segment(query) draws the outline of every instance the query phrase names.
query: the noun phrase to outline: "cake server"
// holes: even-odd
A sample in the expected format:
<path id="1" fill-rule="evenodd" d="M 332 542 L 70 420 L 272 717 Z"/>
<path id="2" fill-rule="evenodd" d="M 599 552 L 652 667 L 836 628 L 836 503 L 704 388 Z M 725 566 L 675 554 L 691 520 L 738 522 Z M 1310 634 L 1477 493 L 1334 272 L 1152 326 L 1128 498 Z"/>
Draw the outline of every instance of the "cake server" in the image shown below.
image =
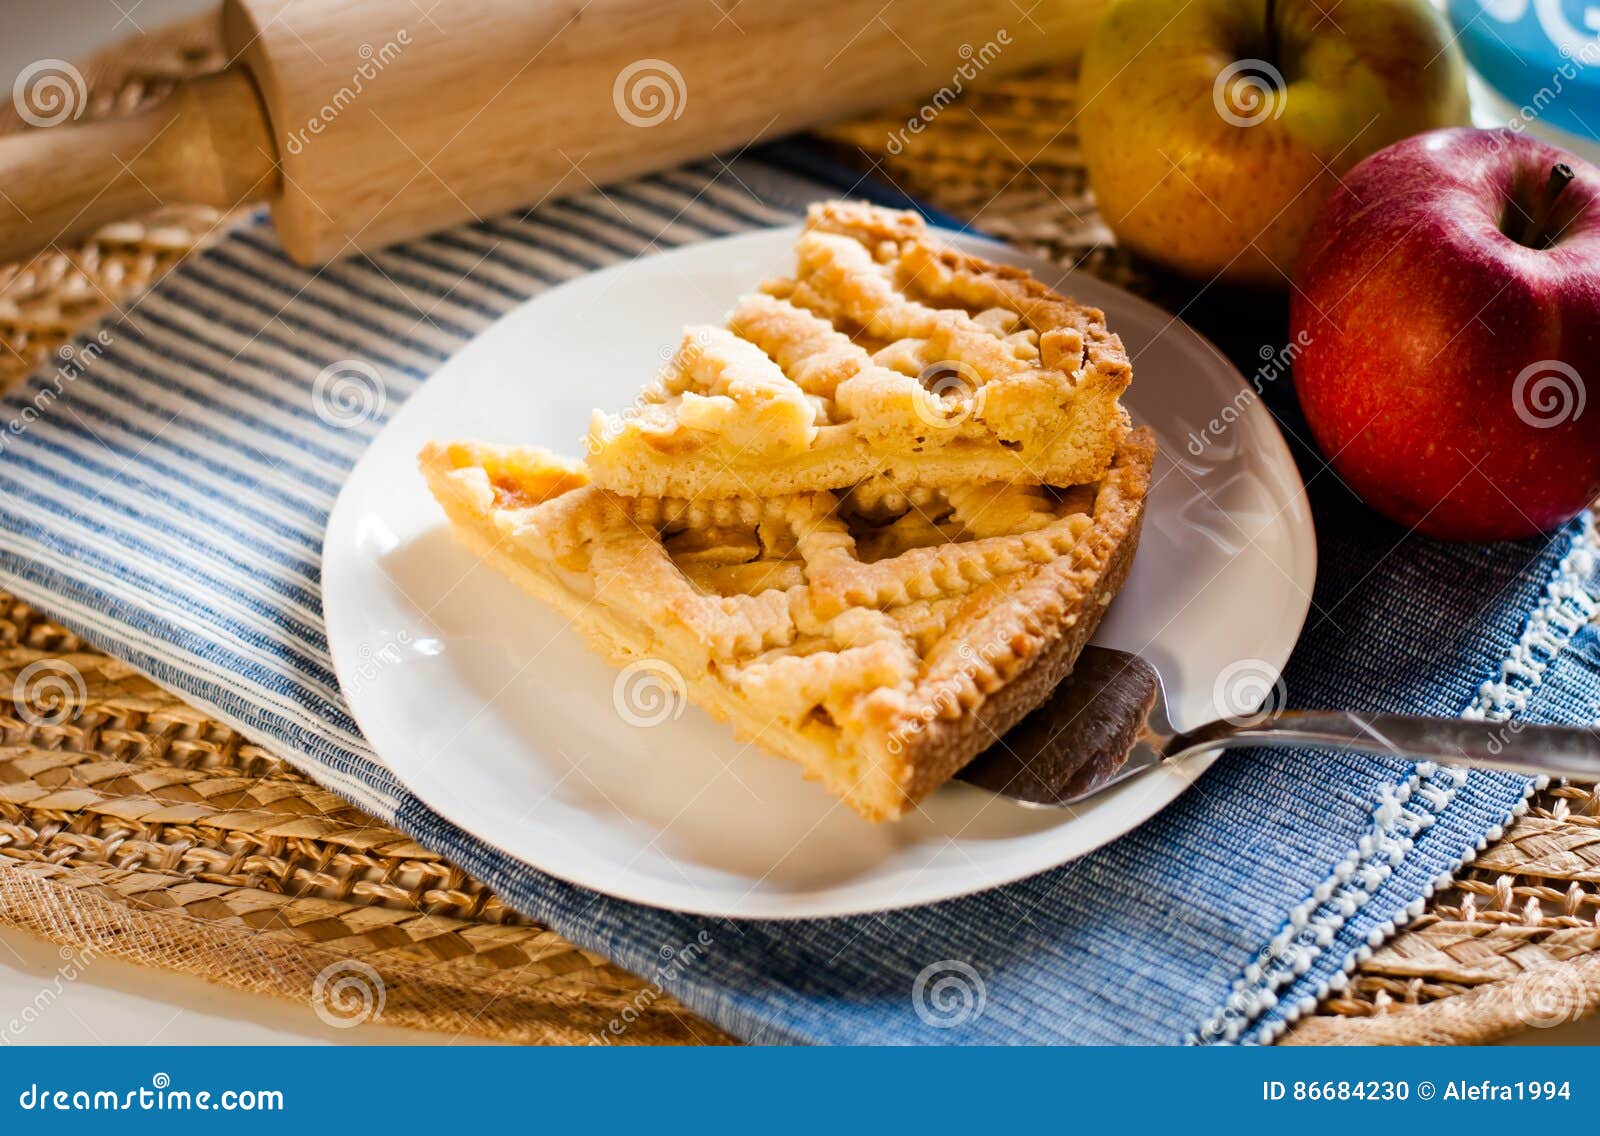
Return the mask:
<path id="1" fill-rule="evenodd" d="M 1072 673 L 1049 699 L 959 773 L 958 778 L 1034 807 L 1069 807 L 1162 767 L 1175 767 L 1216 749 L 1236 746 L 1305 747 L 1434 760 L 1448 764 L 1590 780 L 1600 779 L 1600 733 L 1584 728 L 1324 710 L 1281 710 L 1216 720 L 1183 732 L 1172 726 L 1159 673 L 1139 655 L 1092 645 L 1084 649 Z"/>

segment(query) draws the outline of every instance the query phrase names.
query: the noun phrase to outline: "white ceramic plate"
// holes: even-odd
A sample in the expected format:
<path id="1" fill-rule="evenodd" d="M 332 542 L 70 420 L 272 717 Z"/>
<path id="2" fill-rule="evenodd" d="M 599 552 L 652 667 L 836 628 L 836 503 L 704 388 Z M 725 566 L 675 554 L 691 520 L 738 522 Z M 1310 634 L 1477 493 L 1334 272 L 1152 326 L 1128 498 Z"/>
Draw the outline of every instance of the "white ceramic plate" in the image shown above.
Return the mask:
<path id="1" fill-rule="evenodd" d="M 533 443 L 575 454 L 593 407 L 625 407 L 690 323 L 715 322 L 753 282 L 789 269 L 792 228 L 715 241 L 591 274 L 518 307 L 470 343 L 415 394 L 369 448 L 344 486 L 329 524 L 323 561 L 327 625 L 336 668 L 355 717 L 380 757 L 421 800 L 467 831 L 552 876 L 639 903 L 733 918 L 827 917 L 923 904 L 1010 882 L 1071 860 L 1130 830 L 1179 795 L 1201 768 L 1154 774 L 1071 812 L 1030 810 L 959 783 L 938 791 L 918 814 L 897 823 L 867 824 L 801 776 L 797 767 L 735 740 L 728 729 L 694 707 L 655 725 L 629 724 L 614 705 L 614 672 L 556 617 L 454 543 L 414 464 L 419 447 L 433 437 Z M 1212 712 L 1215 686 L 1283 667 L 1308 610 L 1316 552 L 1305 492 L 1283 439 L 1233 367 L 1207 342 L 1161 310 L 1089 276 L 1074 275 L 1063 290 L 1105 309 L 1136 362 L 1129 408 L 1161 435 L 1162 449 L 1136 564 L 1096 641 L 1144 653 L 1163 673 L 1180 724 L 1197 724 Z M 1059 268 L 982 240 L 952 235 L 953 243 L 1060 281 Z M 1193 455 L 1189 437 L 1223 414 L 1233 419 Z M 634 723 L 655 715 L 634 705 Z"/>

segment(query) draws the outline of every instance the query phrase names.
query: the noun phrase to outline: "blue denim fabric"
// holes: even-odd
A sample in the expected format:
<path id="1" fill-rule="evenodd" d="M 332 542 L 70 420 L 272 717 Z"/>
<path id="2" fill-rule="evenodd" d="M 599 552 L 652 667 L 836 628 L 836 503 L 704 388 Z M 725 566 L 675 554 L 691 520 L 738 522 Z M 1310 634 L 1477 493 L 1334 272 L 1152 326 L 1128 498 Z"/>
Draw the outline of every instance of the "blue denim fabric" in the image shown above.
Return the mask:
<path id="1" fill-rule="evenodd" d="M 509 859 L 431 813 L 377 763 L 341 704 L 321 628 L 318 564 L 323 526 L 338 485 L 383 416 L 357 431 L 336 429 L 308 412 L 313 375 L 339 354 L 379 360 L 390 378 L 390 410 L 476 329 L 548 283 L 671 241 L 652 228 L 672 224 L 679 241 L 780 221 L 822 189 L 746 159 L 733 179 L 701 164 L 614 188 L 634 219 L 624 223 L 593 194 L 479 224 L 311 276 L 286 262 L 259 218 L 178 268 L 127 320 L 117 320 L 81 379 L 42 374 L 0 406 L 0 580 L 83 635 L 227 720 L 491 885 L 508 903 L 663 986 L 707 1018 L 752 1041 L 910 1043 L 1166 1043 L 1267 1039 L 1339 977 L 1509 818 L 1530 787 L 1526 779 L 1314 753 L 1230 753 L 1188 793 L 1134 833 L 1086 858 L 1006 888 L 917 910 L 844 920 L 780 924 L 700 919 L 632 906 L 563 884 Z M 1294 704 L 1500 716 L 1592 723 L 1600 696 L 1600 645 L 1590 624 L 1598 588 L 1592 533 L 1580 521 L 1545 540 L 1492 546 L 1450 546 L 1406 536 L 1351 501 L 1330 475 L 1314 479 L 1322 567 L 1312 619 L 1285 678 Z M 410 330 L 399 291 L 433 314 Z M 1532 658 L 1503 684 L 1507 660 Z M 454 276 L 481 256 L 483 268 L 462 281 Z"/>

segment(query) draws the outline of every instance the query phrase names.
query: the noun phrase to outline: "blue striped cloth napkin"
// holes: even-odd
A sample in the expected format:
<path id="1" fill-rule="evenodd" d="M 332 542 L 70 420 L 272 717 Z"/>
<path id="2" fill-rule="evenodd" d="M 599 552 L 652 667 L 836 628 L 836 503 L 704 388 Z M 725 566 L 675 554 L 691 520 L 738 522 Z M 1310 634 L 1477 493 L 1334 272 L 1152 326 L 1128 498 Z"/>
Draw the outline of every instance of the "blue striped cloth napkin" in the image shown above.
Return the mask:
<path id="1" fill-rule="evenodd" d="M 477 876 L 514 906 L 653 981 L 734 1034 L 757 1041 L 961 1043 L 1267 1041 L 1310 1007 L 1510 819 L 1531 789 L 1527 779 L 1396 761 L 1295 753 L 1232 754 L 1217 763 L 1190 793 L 1131 835 L 1073 864 L 982 895 L 889 915 L 794 924 L 734 923 L 644 909 L 565 885 L 507 858 L 431 813 L 379 764 L 345 711 L 329 657 L 320 609 L 319 554 L 325 520 L 345 474 L 383 418 L 346 430 L 314 412 L 314 377 L 333 360 L 370 359 L 386 374 L 390 411 L 470 336 L 525 297 L 588 270 L 664 247 L 793 219 L 805 202 L 839 190 L 750 159 L 695 165 L 458 230 L 311 274 L 288 263 L 261 217 L 184 263 L 147 296 L 91 333 L 0 405 L 0 583 Z M 1591 620 L 1600 606 L 1600 543 L 1587 517 L 1542 540 L 1492 546 L 1449 546 L 1405 536 L 1347 500 L 1328 477 L 1314 479 L 1322 567 L 1312 619 L 1285 679 L 1300 704 L 1592 723 L 1600 693 L 1600 639 Z M 616 1021 L 597 1040 L 625 1038 L 627 1021 Z"/>

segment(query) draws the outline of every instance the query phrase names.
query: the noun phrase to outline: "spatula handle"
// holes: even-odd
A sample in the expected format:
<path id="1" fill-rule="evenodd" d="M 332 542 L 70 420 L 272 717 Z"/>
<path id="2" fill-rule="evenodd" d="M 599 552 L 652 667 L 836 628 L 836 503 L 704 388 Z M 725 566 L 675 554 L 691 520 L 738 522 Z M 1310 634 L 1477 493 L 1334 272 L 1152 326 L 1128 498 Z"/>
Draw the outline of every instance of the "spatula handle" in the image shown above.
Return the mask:
<path id="1" fill-rule="evenodd" d="M 1219 746 L 1252 745 L 1274 747 L 1304 746 L 1436 760 L 1449 764 L 1600 781 L 1600 732 L 1585 728 L 1525 724 L 1517 721 L 1498 722 L 1325 711 L 1286 711 L 1279 715 L 1241 723 L 1215 722 L 1174 737 L 1165 749 L 1169 759 Z"/>
<path id="2" fill-rule="evenodd" d="M 0 139 L 0 262 L 79 238 L 112 221 L 128 219 L 167 203 L 193 203 L 228 208 L 268 198 L 276 188 L 277 171 L 263 111 L 250 78 L 242 72 L 228 71 L 183 83 L 172 96 L 146 112 L 109 120 L 33 128 Z"/>

